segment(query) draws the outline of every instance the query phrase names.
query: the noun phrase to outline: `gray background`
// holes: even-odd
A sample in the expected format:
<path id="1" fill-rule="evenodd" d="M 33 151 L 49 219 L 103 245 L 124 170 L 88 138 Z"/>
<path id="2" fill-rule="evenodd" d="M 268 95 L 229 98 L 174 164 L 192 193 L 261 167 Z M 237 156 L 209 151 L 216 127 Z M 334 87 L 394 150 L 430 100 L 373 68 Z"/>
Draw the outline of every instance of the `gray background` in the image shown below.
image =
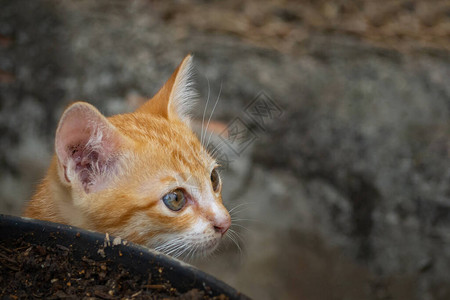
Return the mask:
<path id="1" fill-rule="evenodd" d="M 186 54 L 191 52 L 195 55 L 198 89 L 202 96 L 193 116 L 200 120 L 210 91 L 207 118 L 222 85 L 220 98 L 212 119 L 225 125 L 239 117 L 256 136 L 239 156 L 234 153 L 215 135 L 212 140 L 222 158 L 226 156 L 230 163 L 224 171 L 224 202 L 232 210 L 240 250 L 229 238 L 217 255 L 196 265 L 256 299 L 450 299 L 450 4 L 446 1 L 391 1 L 381 4 L 376 1 L 225 1 L 12 1 L 0 0 L 0 212 L 18 215 L 47 167 L 51 156 L 55 126 L 64 107 L 73 100 L 87 100 L 107 115 L 133 110 L 142 97 L 151 98 Z M 262 90 L 282 109 L 282 116 L 266 117 L 263 129 L 245 114 L 245 109 Z"/>

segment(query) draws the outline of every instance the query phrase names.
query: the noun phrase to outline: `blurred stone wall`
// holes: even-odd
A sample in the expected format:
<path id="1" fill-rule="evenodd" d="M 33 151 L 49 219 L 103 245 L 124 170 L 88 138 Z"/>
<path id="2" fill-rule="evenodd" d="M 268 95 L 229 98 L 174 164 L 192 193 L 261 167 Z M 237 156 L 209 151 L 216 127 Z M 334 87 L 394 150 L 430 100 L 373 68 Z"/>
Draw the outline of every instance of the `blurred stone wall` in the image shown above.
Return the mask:
<path id="1" fill-rule="evenodd" d="M 201 120 L 208 93 L 207 118 L 220 91 L 220 97 L 212 119 L 232 126 L 238 117 L 245 125 L 247 147 L 237 154 L 219 137 L 211 136 L 219 157 L 228 161 L 224 172 L 224 202 L 232 211 L 240 250 L 230 239 L 215 257 L 196 264 L 256 299 L 450 299 L 450 129 L 450 36 L 449 5 L 444 1 L 394 1 L 382 7 L 371 1 L 250 1 L 246 2 L 170 1 L 12 1 L 0 0 L 0 212 L 18 214 L 45 171 L 53 150 L 53 136 L 58 119 L 65 106 L 74 100 L 87 100 L 108 115 L 132 110 L 141 97 L 152 97 L 187 53 L 194 52 L 198 86 L 202 98 L 194 115 Z M 248 110 L 254 108 L 263 90 L 266 103 L 274 103 L 278 110 L 268 111 L 260 107 L 262 114 L 253 119 Z"/>

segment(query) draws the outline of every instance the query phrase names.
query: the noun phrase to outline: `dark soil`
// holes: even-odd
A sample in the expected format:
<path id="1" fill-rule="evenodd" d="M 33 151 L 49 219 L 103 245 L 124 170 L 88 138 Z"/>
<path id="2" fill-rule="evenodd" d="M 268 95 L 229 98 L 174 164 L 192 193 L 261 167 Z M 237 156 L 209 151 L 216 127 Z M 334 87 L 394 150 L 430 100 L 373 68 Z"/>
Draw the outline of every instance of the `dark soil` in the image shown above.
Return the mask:
<path id="1" fill-rule="evenodd" d="M 80 259 L 75 258 L 71 249 L 61 245 L 45 246 L 28 243 L 22 240 L 11 242 L 0 241 L 0 294 L 3 299 L 23 299 L 29 298 L 58 299 L 62 298 L 73 299 L 201 299 L 229 299 L 225 296 L 214 297 L 206 296 L 204 291 L 193 289 L 185 293 L 178 292 L 169 282 L 147 276 L 133 274 L 124 266 L 116 264 L 110 260 L 97 261 L 85 256 Z M 161 267 L 160 272 L 165 272 Z"/>

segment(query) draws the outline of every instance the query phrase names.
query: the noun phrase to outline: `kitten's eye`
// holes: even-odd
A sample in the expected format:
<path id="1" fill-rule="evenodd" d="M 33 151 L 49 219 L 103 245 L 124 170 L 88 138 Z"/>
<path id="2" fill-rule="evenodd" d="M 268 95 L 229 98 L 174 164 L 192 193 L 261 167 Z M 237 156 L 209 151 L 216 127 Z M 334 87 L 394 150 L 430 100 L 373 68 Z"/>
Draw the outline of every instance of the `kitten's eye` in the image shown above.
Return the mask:
<path id="1" fill-rule="evenodd" d="M 212 185 L 214 192 L 217 192 L 219 190 L 220 182 L 220 178 L 218 173 L 216 169 L 213 169 L 210 176 Z"/>
<path id="2" fill-rule="evenodd" d="M 178 211 L 182 208 L 183 208 L 186 202 L 185 196 L 182 190 L 178 189 L 175 190 L 167 194 L 162 197 L 162 200 L 166 206 L 170 209 L 174 211 Z"/>

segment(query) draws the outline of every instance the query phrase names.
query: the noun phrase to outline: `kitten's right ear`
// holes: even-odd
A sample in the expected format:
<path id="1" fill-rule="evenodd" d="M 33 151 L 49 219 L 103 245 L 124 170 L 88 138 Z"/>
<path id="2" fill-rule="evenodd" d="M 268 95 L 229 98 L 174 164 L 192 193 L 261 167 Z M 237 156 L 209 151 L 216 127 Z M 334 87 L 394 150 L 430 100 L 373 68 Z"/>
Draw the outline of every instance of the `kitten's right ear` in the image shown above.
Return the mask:
<path id="1" fill-rule="evenodd" d="M 187 55 L 163 86 L 153 98 L 145 103 L 137 109 L 138 112 L 149 113 L 161 116 L 169 120 L 179 119 L 188 124 L 190 123 L 189 112 L 197 97 L 197 94 L 194 87 L 193 76 L 193 64 L 191 55 Z"/>
<path id="2" fill-rule="evenodd" d="M 56 132 L 55 145 L 55 149 L 59 164 L 58 171 L 62 182 L 68 185 L 81 185 L 86 193 L 94 192 L 102 189 L 107 186 L 109 176 L 114 170 L 121 147 L 126 141 L 124 136 L 93 106 L 84 102 L 76 102 L 66 109 L 61 118 Z"/>

